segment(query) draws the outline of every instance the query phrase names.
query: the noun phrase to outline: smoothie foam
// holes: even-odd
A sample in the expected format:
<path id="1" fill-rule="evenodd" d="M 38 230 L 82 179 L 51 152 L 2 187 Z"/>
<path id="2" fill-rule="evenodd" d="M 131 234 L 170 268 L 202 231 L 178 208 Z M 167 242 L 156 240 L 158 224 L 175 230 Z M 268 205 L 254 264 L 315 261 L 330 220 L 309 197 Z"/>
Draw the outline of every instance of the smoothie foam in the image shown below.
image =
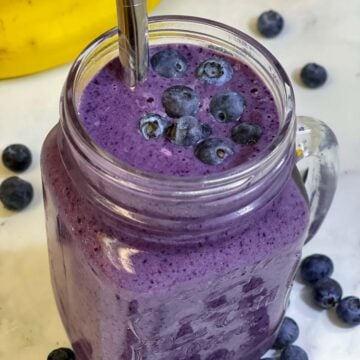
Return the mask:
<path id="1" fill-rule="evenodd" d="M 278 114 L 272 95 L 264 84 L 249 66 L 233 59 L 225 57 L 232 66 L 234 73 L 231 80 L 220 86 L 202 83 L 195 75 L 196 69 L 203 61 L 224 56 L 216 54 L 213 50 L 187 45 L 171 45 L 171 49 L 177 50 L 187 59 L 188 67 L 184 76 L 176 79 L 168 79 L 161 76 L 150 69 L 147 80 L 137 86 L 135 90 L 131 90 L 119 81 L 119 76 L 121 69 L 119 61 L 115 59 L 98 73 L 85 89 L 79 110 L 81 122 L 89 135 L 97 145 L 117 158 L 134 167 L 145 171 L 167 175 L 184 176 L 204 175 L 229 169 L 254 158 L 269 145 L 277 133 L 279 126 Z M 161 102 L 161 96 L 166 89 L 175 85 L 185 85 L 193 89 L 200 97 L 200 111 L 194 116 L 203 124 L 209 124 L 213 130 L 212 137 L 230 138 L 230 131 L 235 123 L 231 122 L 224 124 L 215 120 L 209 112 L 209 104 L 212 96 L 225 90 L 231 90 L 237 92 L 244 97 L 246 106 L 240 122 L 248 122 L 260 125 L 263 130 L 263 135 L 256 145 L 236 145 L 236 155 L 221 165 L 215 166 L 206 165 L 194 158 L 193 147 L 182 147 L 174 145 L 164 138 L 146 141 L 141 135 L 139 129 L 139 119 L 147 113 L 154 113 L 167 117 Z M 168 46 L 157 46 L 151 48 L 151 54 L 168 48 Z"/>

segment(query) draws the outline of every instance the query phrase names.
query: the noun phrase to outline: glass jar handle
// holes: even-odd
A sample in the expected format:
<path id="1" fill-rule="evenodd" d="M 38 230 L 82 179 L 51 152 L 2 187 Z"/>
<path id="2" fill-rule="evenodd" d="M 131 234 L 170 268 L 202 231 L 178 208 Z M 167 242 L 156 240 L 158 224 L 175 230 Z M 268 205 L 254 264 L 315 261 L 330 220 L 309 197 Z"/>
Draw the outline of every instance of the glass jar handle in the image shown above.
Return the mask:
<path id="1" fill-rule="evenodd" d="M 310 210 L 310 225 L 306 241 L 307 242 L 314 236 L 322 223 L 329 209 L 335 193 L 337 183 L 338 163 L 338 144 L 336 136 L 333 132 L 324 122 L 308 117 L 297 117 L 297 153 L 298 159 L 297 166 L 301 174 L 306 191 L 308 195 Z"/>

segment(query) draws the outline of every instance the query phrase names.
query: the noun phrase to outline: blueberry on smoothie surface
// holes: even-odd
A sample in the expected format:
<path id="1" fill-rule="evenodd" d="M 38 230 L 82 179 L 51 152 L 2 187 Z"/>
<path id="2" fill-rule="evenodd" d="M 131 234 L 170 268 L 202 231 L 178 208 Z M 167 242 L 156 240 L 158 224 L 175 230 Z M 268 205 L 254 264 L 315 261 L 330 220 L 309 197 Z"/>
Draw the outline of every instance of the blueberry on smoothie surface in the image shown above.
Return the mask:
<path id="1" fill-rule="evenodd" d="M 74 353 L 71 349 L 67 348 L 59 348 L 50 352 L 50 353 L 47 358 L 47 360 L 76 360 L 75 354 Z"/>
<path id="2" fill-rule="evenodd" d="M 167 135 L 168 139 L 174 144 L 180 146 L 185 146 L 185 147 L 193 145 L 204 139 L 210 135 L 210 131 L 208 126 L 203 126 L 195 117 L 189 116 L 185 116 L 176 120 L 172 126 L 168 128 Z"/>
<path id="3" fill-rule="evenodd" d="M 167 119 L 164 118 L 157 114 L 147 114 L 140 119 L 139 123 L 139 127 L 141 132 L 143 136 L 146 140 L 158 138 L 164 134 L 165 130 L 169 127 L 170 123 Z"/>
<path id="4" fill-rule="evenodd" d="M 259 16 L 257 23 L 257 27 L 259 31 L 263 36 L 268 38 L 272 38 L 280 34 L 284 26 L 284 19 L 278 12 L 271 10 L 268 11 L 264 12 Z"/>
<path id="5" fill-rule="evenodd" d="M 3 181 L 0 186 L 0 200 L 3 204 L 6 209 L 14 211 L 20 211 L 27 207 L 31 202 L 33 198 L 33 189 L 32 185 L 28 182 L 16 176 L 13 176 Z"/>
<path id="6" fill-rule="evenodd" d="M 187 62 L 183 55 L 177 51 L 172 49 L 168 49 L 157 52 L 153 55 L 150 60 L 151 65 L 154 71 L 160 75 L 166 78 L 178 78 L 183 76 L 187 69 Z"/>
<path id="7" fill-rule="evenodd" d="M 200 104 L 200 98 L 198 94 L 192 89 L 186 86 L 180 85 L 175 85 L 165 90 L 161 98 L 163 107 L 168 116 L 175 118 L 177 118 L 188 115 L 192 116 L 196 114 L 199 110 Z"/>
<path id="8" fill-rule="evenodd" d="M 31 164 L 32 160 L 32 156 L 30 150 L 25 145 L 21 144 L 11 144 L 5 148 L 2 154 L 2 160 L 5 167 L 12 171 L 17 172 L 22 172 L 28 169 Z"/>
<path id="9" fill-rule="evenodd" d="M 318 88 L 325 84 L 325 83 L 327 79 L 327 73 L 326 69 L 322 66 L 318 64 L 314 63 L 307 63 L 302 69 L 300 73 L 300 77 L 303 83 L 308 87 L 313 89 Z"/>
<path id="10" fill-rule="evenodd" d="M 226 90 L 219 93 L 212 97 L 209 107 L 211 115 L 218 121 L 224 123 L 235 121 L 239 119 L 243 113 L 245 108 L 245 101 L 243 97 L 238 93 L 230 90 Z"/>
<path id="11" fill-rule="evenodd" d="M 195 155 L 199 160 L 208 165 L 218 165 L 222 163 L 234 154 L 234 148 L 232 144 L 229 140 L 225 139 L 215 138 L 211 138 L 201 142 L 196 146 L 195 151 Z"/>
<path id="12" fill-rule="evenodd" d="M 255 124 L 247 123 L 243 122 L 234 126 L 231 130 L 231 138 L 235 143 L 245 145 L 251 145 L 257 143 L 260 138 L 261 138 L 263 131 L 261 127 L 259 125 Z"/>
<path id="13" fill-rule="evenodd" d="M 215 58 L 206 60 L 200 64 L 196 70 L 196 75 L 198 79 L 206 83 L 213 85 L 219 85 L 217 86 L 223 85 L 231 80 L 233 76 L 233 71 L 232 67 L 226 60 L 218 58 Z"/>

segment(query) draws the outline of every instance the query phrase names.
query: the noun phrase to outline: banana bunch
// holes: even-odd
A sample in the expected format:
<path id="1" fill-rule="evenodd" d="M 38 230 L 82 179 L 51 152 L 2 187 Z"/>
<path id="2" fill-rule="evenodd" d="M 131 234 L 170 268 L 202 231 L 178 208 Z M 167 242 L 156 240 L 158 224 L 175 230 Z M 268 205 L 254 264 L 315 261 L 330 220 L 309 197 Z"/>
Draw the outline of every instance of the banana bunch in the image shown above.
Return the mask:
<path id="1" fill-rule="evenodd" d="M 0 0 L 0 79 L 20 76 L 41 71 L 72 61 L 84 48 L 90 42 L 99 35 L 117 24 L 115 0 Z M 160 0 L 148 0 L 148 11 L 152 10 Z"/>

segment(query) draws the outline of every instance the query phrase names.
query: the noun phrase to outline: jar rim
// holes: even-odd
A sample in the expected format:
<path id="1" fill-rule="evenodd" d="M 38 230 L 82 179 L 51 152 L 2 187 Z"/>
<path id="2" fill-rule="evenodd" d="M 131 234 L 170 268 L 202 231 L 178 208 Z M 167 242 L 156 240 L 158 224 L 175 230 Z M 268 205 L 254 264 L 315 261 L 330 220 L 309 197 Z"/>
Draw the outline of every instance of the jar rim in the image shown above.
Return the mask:
<path id="1" fill-rule="evenodd" d="M 91 43 L 85 49 L 73 63 L 64 86 L 60 107 L 61 115 L 61 125 L 67 139 L 75 150 L 91 162 L 96 171 L 114 179 L 114 181 L 131 181 L 131 186 L 137 189 L 145 184 L 149 188 L 157 189 L 162 193 L 167 191 L 163 184 L 171 184 L 171 190 L 176 187 L 178 195 L 190 193 L 204 194 L 208 191 L 212 191 L 219 186 L 236 183 L 241 184 L 247 181 L 251 175 L 270 167 L 276 159 L 281 159 L 288 147 L 289 140 L 293 139 L 295 135 L 295 109 L 294 92 L 290 81 L 285 71 L 276 58 L 264 46 L 248 35 L 232 27 L 213 20 L 197 17 L 177 15 L 154 16 L 149 18 L 149 33 L 153 31 L 152 26 L 164 23 L 191 23 L 221 29 L 234 36 L 240 38 L 261 53 L 279 77 L 284 85 L 284 107 L 286 107 L 286 117 L 278 134 L 263 152 L 254 159 L 227 170 L 204 175 L 178 177 L 148 172 L 136 168 L 116 158 L 99 147 L 90 137 L 82 126 L 79 117 L 75 100 L 75 85 L 84 62 L 103 43 L 116 36 L 118 32 L 117 28 L 113 28 L 101 35 Z"/>

